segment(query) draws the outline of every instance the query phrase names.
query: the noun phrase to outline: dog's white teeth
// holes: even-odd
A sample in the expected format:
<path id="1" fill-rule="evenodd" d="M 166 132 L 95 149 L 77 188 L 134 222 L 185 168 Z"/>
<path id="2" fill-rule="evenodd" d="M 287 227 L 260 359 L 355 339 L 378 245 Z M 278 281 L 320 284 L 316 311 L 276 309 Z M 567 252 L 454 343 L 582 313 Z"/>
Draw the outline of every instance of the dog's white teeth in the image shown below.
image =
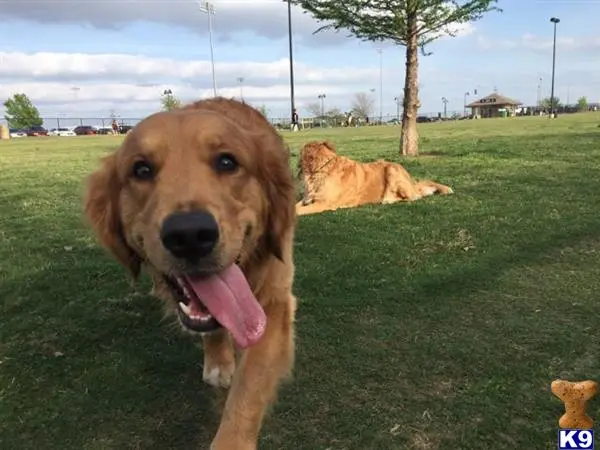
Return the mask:
<path id="1" fill-rule="evenodd" d="M 193 314 L 189 316 L 191 320 L 203 322 L 209 321 L 212 317 L 211 315 L 207 314 Z"/>
<path id="2" fill-rule="evenodd" d="M 190 307 L 182 302 L 179 302 L 179 307 L 186 315 L 186 316 L 192 320 L 197 321 L 202 321 L 202 322 L 210 320 L 213 317 L 209 314 L 200 314 L 192 313 Z"/>
<path id="3" fill-rule="evenodd" d="M 179 306 L 184 313 L 189 317 L 191 317 L 191 313 L 190 309 L 187 305 L 182 302 L 179 302 Z"/>
<path id="4" fill-rule="evenodd" d="M 183 285 L 182 290 L 185 296 L 189 298 L 191 295 L 188 289 L 184 286 Z"/>

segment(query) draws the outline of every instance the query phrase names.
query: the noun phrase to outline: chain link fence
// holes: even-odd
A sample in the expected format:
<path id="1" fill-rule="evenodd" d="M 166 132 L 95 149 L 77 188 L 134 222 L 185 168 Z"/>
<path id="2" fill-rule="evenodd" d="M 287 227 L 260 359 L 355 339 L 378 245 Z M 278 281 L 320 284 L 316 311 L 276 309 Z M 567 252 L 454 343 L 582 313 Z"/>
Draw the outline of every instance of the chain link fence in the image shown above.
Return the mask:
<path id="1" fill-rule="evenodd" d="M 399 125 L 401 118 L 398 114 L 372 115 L 368 117 L 350 117 L 344 113 L 340 114 L 311 117 L 299 117 L 299 129 L 352 127 L 373 126 L 384 126 Z M 104 133 L 111 128 L 112 121 L 116 120 L 120 128 L 125 132 L 144 119 L 140 117 L 72 117 L 60 116 L 58 117 L 43 117 L 43 127 L 49 131 L 59 129 L 73 129 L 77 127 L 90 127 L 99 132 Z M 429 113 L 420 113 L 417 119 L 418 122 L 425 122 L 451 120 L 458 120 L 470 117 L 470 112 L 464 117 L 464 111 L 452 111 Z M 278 129 L 282 130 L 291 129 L 291 121 L 289 117 L 272 117 L 268 120 Z M 579 110 L 574 106 L 562 106 L 557 109 L 557 114 L 573 113 Z M 536 107 L 525 107 L 526 115 L 536 115 L 545 113 Z M 589 110 L 598 110 L 598 104 L 589 106 Z M 5 120 L 1 117 L 0 124 L 6 124 Z"/>

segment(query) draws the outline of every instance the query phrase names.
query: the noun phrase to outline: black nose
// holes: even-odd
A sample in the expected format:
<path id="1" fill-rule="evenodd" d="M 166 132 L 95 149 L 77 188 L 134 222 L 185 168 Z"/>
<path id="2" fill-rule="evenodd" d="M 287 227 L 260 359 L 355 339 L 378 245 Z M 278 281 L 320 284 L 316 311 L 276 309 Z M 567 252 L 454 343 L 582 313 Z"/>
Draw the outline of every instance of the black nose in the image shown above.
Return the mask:
<path id="1" fill-rule="evenodd" d="M 206 211 L 199 210 L 188 212 L 179 212 L 169 215 L 163 222 L 161 230 L 161 239 L 165 248 L 169 250 L 173 255 L 179 258 L 184 258 L 188 260 L 196 260 L 210 254 L 218 241 L 219 237 L 219 232 L 218 225 L 213 215 Z"/>

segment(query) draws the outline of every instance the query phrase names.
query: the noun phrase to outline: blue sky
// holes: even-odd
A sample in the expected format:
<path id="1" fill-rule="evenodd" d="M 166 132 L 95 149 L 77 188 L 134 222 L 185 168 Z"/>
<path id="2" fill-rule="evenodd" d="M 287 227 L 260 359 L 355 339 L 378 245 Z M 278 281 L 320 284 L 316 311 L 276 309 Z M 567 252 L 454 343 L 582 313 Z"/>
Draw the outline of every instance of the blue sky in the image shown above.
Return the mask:
<path id="1" fill-rule="evenodd" d="M 16 92 L 27 92 L 46 117 L 107 117 L 112 111 L 124 117 L 142 117 L 159 109 L 160 93 L 168 86 L 185 101 L 212 95 L 207 18 L 193 1 L 132 1 L 6 0 L 0 9 L 0 95 L 3 99 Z M 462 30 L 458 37 L 441 39 L 429 47 L 432 55 L 420 59 L 421 113 L 436 113 L 442 109 L 441 97 L 449 98 L 448 111 L 462 111 L 465 91 L 472 100 L 474 88 L 481 97 L 495 90 L 528 104 L 536 104 L 540 77 L 543 96 L 549 96 L 552 53 L 552 16 L 559 16 L 556 91 L 561 100 L 573 102 L 583 94 L 591 101 L 600 101 L 600 2 L 569 0 L 564 1 L 500 0 L 501 13 L 493 12 Z M 289 108 L 288 62 L 286 4 L 279 1 L 215 1 L 214 29 L 216 73 L 219 93 L 228 96 L 240 96 L 238 77 L 244 77 L 243 94 L 246 100 L 257 105 L 266 104 L 271 116 L 287 117 Z M 382 106 L 383 114 L 396 114 L 394 97 L 402 93 L 404 70 L 404 48 L 388 44 L 373 44 L 346 37 L 346 32 L 311 35 L 319 24 L 294 7 L 294 41 L 297 99 L 301 115 L 308 115 L 308 105 L 317 101 L 317 94 L 326 93 L 325 106 L 349 110 L 355 93 L 374 90 L 375 114 L 379 112 L 379 55 L 375 48 L 382 46 L 383 77 Z"/>

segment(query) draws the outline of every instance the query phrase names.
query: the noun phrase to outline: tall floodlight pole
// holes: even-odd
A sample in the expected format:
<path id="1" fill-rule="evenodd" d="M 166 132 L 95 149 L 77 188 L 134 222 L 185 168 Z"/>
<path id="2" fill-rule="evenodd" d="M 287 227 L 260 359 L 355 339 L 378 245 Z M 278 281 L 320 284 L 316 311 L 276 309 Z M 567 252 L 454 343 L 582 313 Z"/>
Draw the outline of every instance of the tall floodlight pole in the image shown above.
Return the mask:
<path id="1" fill-rule="evenodd" d="M 467 114 L 467 98 L 470 94 L 469 92 L 465 92 L 464 94 L 463 111 L 463 115 L 466 116 Z"/>
<path id="2" fill-rule="evenodd" d="M 322 93 L 324 94 L 319 94 L 318 97 L 320 99 L 321 107 L 321 122 L 322 124 L 325 118 L 324 99 L 326 98 L 326 94 Z"/>
<path id="3" fill-rule="evenodd" d="M 320 99 L 321 107 L 321 116 L 323 117 L 325 116 L 324 103 L 324 99 L 326 98 L 326 94 L 319 94 L 318 97 Z"/>
<path id="4" fill-rule="evenodd" d="M 238 77 L 237 80 L 239 82 L 240 86 L 240 98 L 243 103 L 243 87 L 244 77 Z"/>
<path id="5" fill-rule="evenodd" d="M 560 21 L 560 18 L 553 17 L 549 20 L 554 24 L 553 45 L 552 70 L 551 89 L 550 104 L 551 102 L 550 109 L 551 107 L 550 118 L 554 117 L 555 111 L 554 87 L 555 85 L 555 69 L 556 47 L 556 43 L 557 25 Z"/>
<path id="6" fill-rule="evenodd" d="M 289 52 L 290 78 L 290 85 L 291 107 L 291 121 L 293 124 L 293 119 L 295 108 L 294 78 L 293 59 L 293 53 L 292 30 L 291 5 L 291 0 L 287 0 L 288 14 L 288 30 Z"/>
<path id="7" fill-rule="evenodd" d="M 377 51 L 379 54 L 380 71 L 380 75 L 379 106 L 379 120 L 380 126 L 382 123 L 382 118 L 383 112 L 382 114 L 383 104 L 382 106 L 383 100 L 383 74 L 382 53 L 382 48 L 378 48 Z"/>
<path id="8" fill-rule="evenodd" d="M 400 121 L 400 109 L 403 99 L 403 97 L 397 96 L 399 97 L 394 97 L 394 101 L 396 102 L 397 108 L 397 119 L 399 123 Z"/>
<path id="9" fill-rule="evenodd" d="M 78 99 L 78 94 L 80 90 L 80 87 L 74 86 L 75 87 L 71 87 L 71 91 L 72 91 L 74 96 L 74 100 L 77 101 Z"/>
<path id="10" fill-rule="evenodd" d="M 447 105 L 448 101 L 446 97 L 442 97 L 443 109 L 444 113 L 443 111 L 444 118 L 447 118 Z"/>
<path id="11" fill-rule="evenodd" d="M 216 77 L 215 73 L 214 52 L 213 40 L 212 31 L 212 18 L 215 14 L 215 10 L 213 4 L 207 1 L 200 1 L 199 4 L 201 12 L 206 13 L 208 17 L 209 38 L 210 46 L 211 57 L 212 75 L 213 89 L 213 93 L 215 97 L 217 96 Z"/>

